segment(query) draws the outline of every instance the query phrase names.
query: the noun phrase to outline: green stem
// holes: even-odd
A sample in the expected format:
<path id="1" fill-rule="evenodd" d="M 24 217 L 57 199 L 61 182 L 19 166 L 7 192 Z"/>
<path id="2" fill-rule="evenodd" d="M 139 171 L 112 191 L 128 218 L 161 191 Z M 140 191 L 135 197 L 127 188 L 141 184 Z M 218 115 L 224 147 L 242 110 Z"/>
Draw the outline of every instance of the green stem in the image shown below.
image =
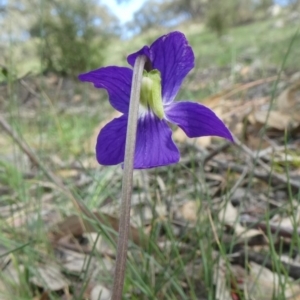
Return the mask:
<path id="1" fill-rule="evenodd" d="M 143 55 L 136 58 L 135 65 L 134 64 L 132 83 L 129 111 L 127 132 L 125 150 L 124 168 L 122 186 L 122 199 L 120 216 L 119 231 L 117 250 L 116 264 L 113 289 L 112 300 L 119 300 L 122 298 L 122 294 L 124 282 L 127 254 L 129 228 L 130 224 L 130 213 L 132 190 L 132 184 L 136 136 L 140 95 L 141 86 L 144 66 L 147 58 Z"/>

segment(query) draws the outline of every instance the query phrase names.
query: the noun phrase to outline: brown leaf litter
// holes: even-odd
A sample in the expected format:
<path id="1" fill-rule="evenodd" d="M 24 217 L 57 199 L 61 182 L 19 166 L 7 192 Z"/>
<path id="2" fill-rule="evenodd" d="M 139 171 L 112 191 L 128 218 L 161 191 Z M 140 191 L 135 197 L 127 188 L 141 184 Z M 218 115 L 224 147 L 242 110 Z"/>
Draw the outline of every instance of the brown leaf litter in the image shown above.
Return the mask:
<path id="1" fill-rule="evenodd" d="M 168 257 L 174 250 L 175 240 L 177 250 L 183 259 L 194 253 L 185 266 L 186 277 L 180 278 L 182 288 L 190 297 L 189 280 L 194 280 L 199 288 L 203 286 L 204 262 L 205 249 L 215 249 L 211 255 L 214 262 L 212 276 L 215 299 L 224 300 L 259 299 L 300 299 L 300 265 L 299 252 L 293 241 L 296 235 L 300 235 L 300 215 L 298 206 L 300 186 L 299 152 L 300 138 L 300 83 L 297 79 L 290 82 L 285 78 L 286 87 L 278 91 L 273 100 L 269 94 L 252 97 L 256 94 L 250 91 L 264 84 L 272 85 L 277 78 L 271 77 L 239 85 L 205 100 L 204 104 L 213 109 L 224 120 L 236 137 L 235 144 L 221 142 L 216 138 L 188 140 L 177 130 L 174 134 L 182 154 L 181 162 L 172 169 L 162 168 L 134 173 L 134 193 L 132 198 L 129 257 L 143 264 L 147 251 L 153 247 Z M 115 256 L 116 231 L 119 225 L 118 214 L 120 203 L 119 189 L 105 197 L 103 202 L 92 209 L 88 209 L 89 196 L 82 200 L 66 185 L 70 179 L 84 196 L 91 190 L 95 181 L 94 176 L 103 172 L 94 164 L 86 164 L 87 170 L 77 168 L 75 163 L 63 164 L 59 157 L 51 161 L 51 168 L 40 161 L 38 157 L 12 129 L 4 117 L 0 115 L 1 126 L 30 160 L 30 179 L 24 175 L 24 179 L 30 187 L 32 200 L 24 206 L 14 191 L 0 183 L 0 194 L 13 199 L 13 203 L 1 203 L 1 229 L 4 235 L 11 243 L 1 242 L 0 265 L 2 269 L 0 280 L 0 292 L 3 299 L 21 290 L 22 278 L 27 278 L 34 299 L 45 300 L 54 295 L 63 299 L 109 299 Z M 152 284 L 157 284 L 156 277 L 161 278 L 170 270 L 176 270 L 179 261 L 171 261 L 162 268 L 155 264 L 149 259 Z M 34 269 L 28 269 L 26 255 L 17 249 L 20 241 L 29 241 L 36 256 Z M 198 230 L 211 233 L 210 245 L 199 247 Z M 106 184 L 119 184 L 122 171 L 115 171 Z M 130 297 L 138 298 L 142 291 L 137 287 L 128 292 Z M 89 152 L 93 152 L 95 136 L 84 145 Z M 199 299 L 206 299 L 206 291 L 204 287 L 196 293 Z M 43 180 L 37 180 L 38 170 L 43 170 L 45 176 Z M 40 226 L 44 240 L 32 229 Z M 158 289 L 156 299 L 163 299 L 163 289 Z M 43 195 L 40 199 L 35 197 L 41 188 Z M 63 210 L 55 204 L 63 200 Z M 48 83 L 58 87 L 59 80 Z M 33 96 L 37 91 L 27 86 Z M 73 94 L 75 103 L 81 102 Z M 86 177 L 79 182 L 82 172 Z M 153 240 L 155 234 L 155 245 L 151 244 Z M 162 287 L 168 288 L 168 283 Z"/>

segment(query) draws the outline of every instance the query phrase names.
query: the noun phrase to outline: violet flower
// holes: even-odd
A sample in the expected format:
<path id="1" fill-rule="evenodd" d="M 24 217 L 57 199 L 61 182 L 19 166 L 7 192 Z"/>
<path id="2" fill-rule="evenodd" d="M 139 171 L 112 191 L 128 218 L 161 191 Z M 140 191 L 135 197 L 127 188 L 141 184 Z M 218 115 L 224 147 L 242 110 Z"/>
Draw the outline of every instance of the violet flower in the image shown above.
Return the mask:
<path id="1" fill-rule="evenodd" d="M 135 169 L 151 168 L 176 163 L 180 160 L 180 155 L 177 147 L 172 140 L 172 132 L 168 125 L 168 122 L 178 125 L 184 131 L 188 137 L 217 136 L 233 141 L 231 133 L 224 124 L 215 114 L 212 110 L 198 103 L 184 101 L 173 102 L 185 77 L 194 66 L 194 54 L 184 35 L 179 32 L 172 32 L 157 39 L 150 47 L 145 46 L 140 50 L 128 56 L 127 61 L 133 67 L 136 59 L 139 55 L 144 55 L 149 59 L 146 63 L 142 82 L 134 164 Z M 124 115 L 113 120 L 101 129 L 97 140 L 96 149 L 96 156 L 99 163 L 103 165 L 116 165 L 124 162 L 125 144 L 131 86 L 133 72 L 131 68 L 115 66 L 108 66 L 79 75 L 79 80 L 92 82 L 96 88 L 103 88 L 107 91 L 111 105 Z"/>

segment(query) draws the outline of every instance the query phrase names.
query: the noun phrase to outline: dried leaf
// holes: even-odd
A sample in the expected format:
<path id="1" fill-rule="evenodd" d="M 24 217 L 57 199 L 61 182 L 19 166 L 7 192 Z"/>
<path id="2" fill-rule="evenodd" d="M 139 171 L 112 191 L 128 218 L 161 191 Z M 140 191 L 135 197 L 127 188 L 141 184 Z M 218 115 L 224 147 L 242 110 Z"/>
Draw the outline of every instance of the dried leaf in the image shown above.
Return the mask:
<path id="1" fill-rule="evenodd" d="M 239 240 L 250 239 L 259 235 L 263 235 L 263 234 L 260 230 L 254 229 L 249 229 L 245 227 L 241 226 L 238 222 L 235 227 L 235 231 L 239 238 Z"/>
<path id="2" fill-rule="evenodd" d="M 214 265 L 213 277 L 213 281 L 216 286 L 216 300 L 232 300 L 231 294 L 230 293 L 230 289 L 228 283 L 229 282 L 226 264 L 224 260 L 220 258 L 219 261 L 218 265 Z"/>
<path id="3" fill-rule="evenodd" d="M 277 104 L 278 108 L 281 112 L 292 114 L 296 119 L 296 120 L 300 121 L 300 117 L 299 113 L 300 109 L 300 79 L 283 91 L 279 96 L 277 100 Z"/>
<path id="4" fill-rule="evenodd" d="M 277 225 L 281 227 L 291 231 L 291 232 L 295 229 L 295 225 L 297 227 L 299 227 L 300 223 L 300 208 L 295 208 L 293 212 L 293 215 L 287 216 L 283 216 L 278 214 L 273 216 L 272 220 L 271 218 L 271 222 L 273 225 Z"/>
<path id="5" fill-rule="evenodd" d="M 51 263 L 43 266 L 38 267 L 35 269 L 36 275 L 31 278 L 30 281 L 37 286 L 43 288 L 47 289 L 51 291 L 57 291 L 62 290 L 68 287 L 70 283 L 69 282 L 61 272 L 60 267 Z"/>
<path id="6" fill-rule="evenodd" d="M 227 201 L 224 207 L 220 210 L 219 215 L 219 220 L 227 225 L 232 226 L 234 226 L 235 225 L 237 221 L 238 215 L 237 209 L 234 207 L 230 201 Z"/>
<path id="7" fill-rule="evenodd" d="M 285 278 L 289 282 L 281 283 L 285 279 L 281 277 L 277 274 L 264 267 L 253 262 L 249 263 L 250 270 L 250 274 L 245 278 L 244 283 L 245 292 L 248 297 L 261 300 L 273 300 L 274 296 L 279 295 L 280 289 L 283 283 L 285 286 L 283 291 L 285 299 L 292 299 L 296 300 L 299 295 L 300 290 L 299 286 L 294 283 L 291 278 Z"/>
<path id="8" fill-rule="evenodd" d="M 265 111 L 256 111 L 253 116 L 256 122 L 263 125 L 267 123 L 267 127 L 273 128 L 279 130 L 293 129 L 299 126 L 299 121 L 295 119 L 293 115 L 291 114 L 285 113 L 278 111 L 269 111 L 271 112 Z"/>
<path id="9" fill-rule="evenodd" d="M 82 253 L 77 252 L 64 249 L 60 250 L 63 251 L 63 259 L 61 263 L 62 263 L 63 267 L 71 273 L 74 274 L 79 274 L 84 271 L 85 271 L 88 265 L 88 256 Z"/>
<path id="10" fill-rule="evenodd" d="M 56 242 L 63 237 L 70 235 L 76 236 L 80 236 L 84 233 L 91 232 L 95 232 L 97 231 L 93 224 L 86 219 L 83 219 L 76 215 L 71 215 L 61 222 L 52 227 L 49 234 L 52 241 Z M 100 223 L 110 227 L 117 231 L 119 227 L 119 219 L 110 215 L 103 213 L 94 212 L 93 215 Z M 136 227 L 130 226 L 129 231 L 129 236 L 132 241 L 139 246 L 143 246 L 147 244 L 147 240 L 146 236 L 141 233 Z M 116 239 L 116 235 L 111 235 L 112 239 Z"/>
<path id="11" fill-rule="evenodd" d="M 11 300 L 11 295 L 7 287 L 7 286 L 4 282 L 0 281 L 0 299 L 3 300 Z"/>
<path id="12" fill-rule="evenodd" d="M 24 265 L 20 264 L 21 265 L 15 265 L 12 263 L 10 263 L 2 272 L 2 273 L 4 276 L 4 278 L 8 280 L 8 281 L 11 285 L 15 285 L 14 284 L 18 286 L 20 285 L 20 277 L 22 277 L 25 271 L 25 269 Z"/>
<path id="13" fill-rule="evenodd" d="M 249 229 L 241 225 L 238 221 L 239 214 L 237 210 L 232 204 L 229 200 L 223 208 L 219 213 L 219 217 L 220 221 L 229 226 L 233 228 L 235 232 L 239 239 L 240 240 L 247 240 L 256 236 L 261 235 L 262 235 L 262 231 L 255 229 Z"/>

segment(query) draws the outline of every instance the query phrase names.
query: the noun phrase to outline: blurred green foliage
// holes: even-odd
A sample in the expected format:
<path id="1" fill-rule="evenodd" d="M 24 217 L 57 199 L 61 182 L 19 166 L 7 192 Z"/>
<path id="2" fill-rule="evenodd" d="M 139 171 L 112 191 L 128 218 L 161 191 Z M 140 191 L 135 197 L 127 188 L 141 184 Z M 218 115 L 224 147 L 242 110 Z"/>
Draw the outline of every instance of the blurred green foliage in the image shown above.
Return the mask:
<path id="1" fill-rule="evenodd" d="M 209 5 L 208 11 L 206 15 L 206 26 L 212 30 L 212 31 L 216 32 L 219 37 L 223 35 L 224 33 L 228 28 L 231 22 L 231 18 L 228 12 L 232 11 L 232 5 L 233 4 L 228 1 L 226 1 L 219 4 L 221 5 L 216 5 L 217 0 L 212 0 L 210 4 Z"/>
<path id="2" fill-rule="evenodd" d="M 151 27 L 164 26 L 172 26 L 186 20 L 192 20 L 195 22 L 201 23 L 205 22 L 208 27 L 214 31 L 220 36 L 230 27 L 251 22 L 258 18 L 266 15 L 269 7 L 273 5 L 273 0 L 189 0 L 168 0 L 164 1 L 158 0 L 147 0 L 144 4 L 134 15 L 134 20 L 127 25 L 133 30 L 143 32 Z"/>
<path id="3" fill-rule="evenodd" d="M 116 16 L 104 5 L 105 1 L 95 0 L 11 0 L 0 3 L 0 23 L 2 31 L 0 38 L 0 81 L 6 81 L 6 72 L 23 76 L 29 72 L 35 74 L 51 71 L 69 76 L 75 76 L 81 72 L 99 67 L 107 63 L 116 51 L 116 40 L 122 50 L 125 41 L 119 41 L 122 33 L 125 38 L 138 33 L 144 33 L 150 29 L 157 28 L 164 33 L 175 28 L 179 24 L 184 22 L 205 27 L 220 36 L 224 35 L 232 27 L 267 19 L 272 20 L 269 9 L 273 4 L 273 0 L 147 0 L 135 14 L 133 20 L 121 26 Z M 295 14 L 300 4 L 300 0 L 289 0 L 289 5 L 281 9 L 288 15 L 291 11 Z M 143 42 L 150 43 L 153 39 L 152 35 L 149 39 L 145 38 Z M 130 2 L 133 0 L 110 0 L 120 2 Z M 112 47 L 114 51 L 109 50 L 112 42 Z"/>
<path id="4" fill-rule="evenodd" d="M 105 48 L 109 39 L 113 34 L 113 30 L 111 30 L 109 25 L 104 29 L 103 23 L 114 22 L 114 19 L 109 17 L 108 13 L 100 10 L 96 1 L 92 0 L 87 0 L 83 1 L 64 1 L 60 2 L 52 1 L 47 2 L 36 21 L 30 28 L 30 36 L 40 38 L 39 49 L 41 54 L 43 67 L 44 71 L 53 71 L 64 75 L 75 76 L 82 71 L 98 67 L 102 64 Z"/>
<path id="5" fill-rule="evenodd" d="M 215 32 L 218 36 L 222 36 L 230 27 L 252 22 L 258 19 L 259 16 L 261 16 L 260 12 L 263 12 L 263 14 L 267 14 L 268 8 L 272 5 L 273 1 L 271 0 L 210 0 L 207 4 L 206 10 L 205 19 L 206 26 Z"/>

